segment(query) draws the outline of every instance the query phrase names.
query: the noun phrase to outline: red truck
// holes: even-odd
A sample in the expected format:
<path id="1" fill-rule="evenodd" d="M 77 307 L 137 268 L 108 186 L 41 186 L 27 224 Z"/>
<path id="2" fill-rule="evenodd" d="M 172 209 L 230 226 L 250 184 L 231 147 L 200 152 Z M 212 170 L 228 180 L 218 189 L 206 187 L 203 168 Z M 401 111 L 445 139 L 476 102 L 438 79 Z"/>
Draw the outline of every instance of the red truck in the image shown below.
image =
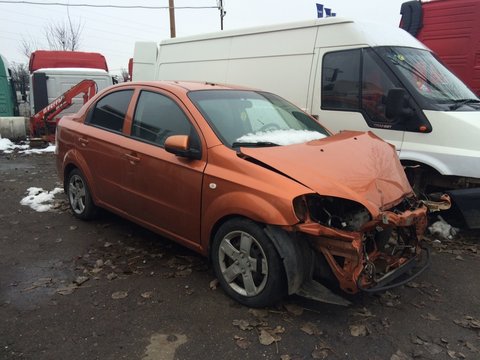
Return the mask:
<path id="1" fill-rule="evenodd" d="M 480 97 L 480 0 L 435 0 L 433 1 L 409 1 L 402 4 L 401 9 L 402 16 L 400 26 L 418 39 L 437 54 L 442 61 L 473 91 Z"/>

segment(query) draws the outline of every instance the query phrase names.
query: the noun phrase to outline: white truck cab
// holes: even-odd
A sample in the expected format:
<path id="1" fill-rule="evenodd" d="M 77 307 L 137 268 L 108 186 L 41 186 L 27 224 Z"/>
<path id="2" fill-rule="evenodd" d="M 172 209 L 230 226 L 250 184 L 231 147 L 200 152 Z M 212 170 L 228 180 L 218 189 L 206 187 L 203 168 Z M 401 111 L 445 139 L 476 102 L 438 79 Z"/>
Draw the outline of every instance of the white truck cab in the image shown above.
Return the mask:
<path id="1" fill-rule="evenodd" d="M 456 208 L 460 211 L 467 227 L 480 229 L 480 100 L 421 43 L 402 29 L 374 24 L 361 23 L 348 19 L 329 18 L 302 22 L 230 31 L 165 40 L 159 43 L 136 42 L 133 63 L 133 80 L 191 80 L 237 84 L 277 93 L 318 118 L 320 122 L 334 132 L 349 130 L 371 131 L 394 145 L 417 192 L 448 191 Z"/>
<path id="2" fill-rule="evenodd" d="M 31 114 L 35 114 L 54 100 L 59 96 L 64 93 L 83 80 L 86 79 L 94 80 L 97 85 L 97 92 L 113 84 L 111 75 L 106 71 L 101 69 L 85 68 L 43 68 L 34 71 L 30 76 L 30 106 Z M 74 100 L 72 106 L 62 112 L 60 116 L 77 112 L 83 104 L 83 98 L 79 94 Z"/>

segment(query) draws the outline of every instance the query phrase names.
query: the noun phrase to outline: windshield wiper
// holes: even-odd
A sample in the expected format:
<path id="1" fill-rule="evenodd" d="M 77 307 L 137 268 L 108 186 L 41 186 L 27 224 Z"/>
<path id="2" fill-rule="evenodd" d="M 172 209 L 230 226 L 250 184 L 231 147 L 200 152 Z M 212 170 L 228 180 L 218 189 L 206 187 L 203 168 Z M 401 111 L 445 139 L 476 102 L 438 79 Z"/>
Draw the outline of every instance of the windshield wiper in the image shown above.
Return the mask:
<path id="1" fill-rule="evenodd" d="M 456 110 L 464 105 L 475 103 L 480 103 L 480 100 L 476 99 L 461 99 L 457 100 L 454 100 L 454 104 L 449 107 L 451 111 L 452 110 Z"/>
<path id="2" fill-rule="evenodd" d="M 279 146 L 278 144 L 271 142 L 259 141 L 261 142 L 234 142 L 232 145 L 233 148 L 240 147 L 268 147 Z"/>
<path id="3" fill-rule="evenodd" d="M 442 89 L 436 85 L 417 69 L 416 70 L 415 66 L 406 61 L 400 62 L 400 61 L 389 56 L 390 59 L 393 64 L 399 66 L 408 71 L 414 74 L 432 88 L 442 93 Z"/>

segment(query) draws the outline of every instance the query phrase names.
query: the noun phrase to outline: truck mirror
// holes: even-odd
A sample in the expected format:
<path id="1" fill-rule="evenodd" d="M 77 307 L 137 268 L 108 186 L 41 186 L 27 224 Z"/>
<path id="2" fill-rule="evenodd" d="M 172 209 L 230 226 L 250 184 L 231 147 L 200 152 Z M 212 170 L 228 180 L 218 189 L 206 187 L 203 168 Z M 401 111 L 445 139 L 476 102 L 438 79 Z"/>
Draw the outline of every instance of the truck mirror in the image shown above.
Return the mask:
<path id="1" fill-rule="evenodd" d="M 407 112 L 404 105 L 406 93 L 405 89 L 401 88 L 393 88 L 388 91 L 386 102 L 386 107 L 385 114 L 388 119 L 394 119 L 400 115 L 402 115 Z"/>

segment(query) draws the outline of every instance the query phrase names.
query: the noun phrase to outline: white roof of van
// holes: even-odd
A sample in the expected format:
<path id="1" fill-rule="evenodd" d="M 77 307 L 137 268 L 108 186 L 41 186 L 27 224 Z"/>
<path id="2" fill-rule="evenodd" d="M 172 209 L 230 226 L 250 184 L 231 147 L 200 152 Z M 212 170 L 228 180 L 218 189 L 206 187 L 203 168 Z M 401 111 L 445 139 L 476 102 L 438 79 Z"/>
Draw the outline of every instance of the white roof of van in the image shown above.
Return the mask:
<path id="1" fill-rule="evenodd" d="M 110 74 L 106 71 L 102 69 L 88 68 L 44 68 L 34 71 L 34 73 L 41 72 L 47 72 L 51 74 L 69 74 L 67 75 L 76 74 L 83 74 L 102 75 L 106 75 Z"/>
<path id="2" fill-rule="evenodd" d="M 335 33 L 332 32 L 332 37 L 338 35 L 344 39 L 348 39 L 346 42 L 354 44 L 367 44 L 371 46 L 403 46 L 419 48 L 426 48 L 423 44 L 408 33 L 399 27 L 373 23 L 362 22 L 347 18 L 335 17 L 328 18 L 309 20 L 297 22 L 286 23 L 256 27 L 216 32 L 177 38 L 163 40 L 160 44 L 170 44 L 226 37 L 259 33 L 264 33 L 295 29 L 314 27 L 324 27 L 336 26 Z M 326 27 L 325 31 L 329 31 Z M 341 35 L 342 29 L 344 33 Z"/>

